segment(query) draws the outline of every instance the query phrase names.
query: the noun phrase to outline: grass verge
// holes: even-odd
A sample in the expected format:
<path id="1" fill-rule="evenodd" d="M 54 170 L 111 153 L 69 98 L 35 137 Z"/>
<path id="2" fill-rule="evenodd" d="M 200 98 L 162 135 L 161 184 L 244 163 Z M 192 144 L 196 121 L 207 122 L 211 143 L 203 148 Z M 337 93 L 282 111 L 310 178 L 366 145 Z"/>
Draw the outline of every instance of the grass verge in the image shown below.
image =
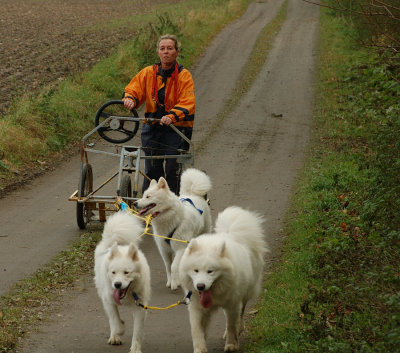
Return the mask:
<path id="1" fill-rule="evenodd" d="M 329 10 L 322 10 L 319 69 L 313 139 L 308 160 L 300 179 L 286 223 L 285 231 L 288 235 L 284 248 L 284 255 L 267 278 L 257 314 L 249 324 L 250 339 L 243 347 L 244 352 L 395 352 L 400 345 L 400 281 L 399 272 L 400 246 L 399 201 L 400 147 L 398 138 L 400 131 L 400 83 L 393 79 L 393 69 L 379 62 L 374 54 L 355 43 L 356 34 L 351 25 Z"/>
<path id="2" fill-rule="evenodd" d="M 96 244 L 100 238 L 100 233 L 85 233 L 75 240 L 70 249 L 64 251 L 59 254 L 47 265 L 43 268 L 37 271 L 31 276 L 18 282 L 7 294 L 0 297 L 0 353 L 13 352 L 20 338 L 28 331 L 37 325 L 48 316 L 55 306 L 62 303 L 62 292 L 76 284 L 77 278 L 81 278 L 85 275 L 92 272 L 93 264 L 93 252 Z"/>

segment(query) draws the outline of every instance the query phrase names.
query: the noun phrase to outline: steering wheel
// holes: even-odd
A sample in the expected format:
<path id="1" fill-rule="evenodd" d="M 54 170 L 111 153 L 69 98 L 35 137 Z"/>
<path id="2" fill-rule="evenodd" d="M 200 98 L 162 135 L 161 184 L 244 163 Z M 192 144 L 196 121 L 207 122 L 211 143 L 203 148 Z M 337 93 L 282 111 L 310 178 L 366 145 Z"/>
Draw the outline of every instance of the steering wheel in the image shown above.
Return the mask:
<path id="1" fill-rule="evenodd" d="M 137 132 L 139 127 L 139 122 L 121 119 L 122 118 L 138 117 L 137 111 L 133 108 L 131 111 L 132 115 L 127 115 L 127 110 L 123 106 L 124 102 L 121 100 L 111 100 L 102 105 L 97 112 L 95 118 L 95 126 L 97 126 L 112 116 L 112 119 L 104 126 L 98 129 L 99 135 L 104 139 L 109 142 L 118 144 L 126 142 L 133 138 Z"/>

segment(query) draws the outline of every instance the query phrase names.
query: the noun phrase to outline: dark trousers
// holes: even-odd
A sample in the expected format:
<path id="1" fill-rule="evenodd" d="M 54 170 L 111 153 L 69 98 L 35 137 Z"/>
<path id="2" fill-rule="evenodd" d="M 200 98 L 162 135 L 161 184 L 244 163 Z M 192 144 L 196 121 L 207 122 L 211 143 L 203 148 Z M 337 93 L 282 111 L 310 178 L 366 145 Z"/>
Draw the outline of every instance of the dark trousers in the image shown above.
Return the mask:
<path id="1" fill-rule="evenodd" d="M 143 124 L 141 135 L 142 145 L 145 152 L 146 156 L 173 155 L 179 154 L 179 149 L 183 149 L 187 150 L 189 146 L 179 135 L 168 126 L 162 126 L 158 124 L 153 125 L 147 124 Z M 171 191 L 178 194 L 179 190 L 179 183 L 181 170 L 181 166 L 177 162 L 176 158 L 169 158 L 165 159 L 145 159 L 145 174 L 151 179 L 158 180 L 161 176 L 165 178 Z M 185 128 L 177 127 L 184 135 L 190 139 L 192 134 L 192 128 Z M 144 192 L 148 187 L 150 182 L 144 177 L 142 192 Z"/>

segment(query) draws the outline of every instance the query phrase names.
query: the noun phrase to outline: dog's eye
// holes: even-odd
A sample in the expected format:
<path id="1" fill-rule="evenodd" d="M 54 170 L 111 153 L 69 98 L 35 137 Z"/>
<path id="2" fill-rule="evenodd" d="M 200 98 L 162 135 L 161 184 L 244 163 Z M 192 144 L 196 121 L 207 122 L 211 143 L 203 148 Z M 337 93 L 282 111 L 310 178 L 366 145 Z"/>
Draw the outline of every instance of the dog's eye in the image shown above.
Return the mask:
<path id="1" fill-rule="evenodd" d="M 124 274 L 127 275 L 129 274 L 129 271 L 124 271 Z"/>
<path id="2" fill-rule="evenodd" d="M 117 272 L 113 271 L 112 270 L 112 274 L 115 274 Z"/>
<path id="3" fill-rule="evenodd" d="M 194 269 L 194 272 L 197 273 L 200 271 L 198 269 Z"/>
<path id="4" fill-rule="evenodd" d="M 207 273 L 210 274 L 214 272 L 213 270 L 208 270 Z"/>

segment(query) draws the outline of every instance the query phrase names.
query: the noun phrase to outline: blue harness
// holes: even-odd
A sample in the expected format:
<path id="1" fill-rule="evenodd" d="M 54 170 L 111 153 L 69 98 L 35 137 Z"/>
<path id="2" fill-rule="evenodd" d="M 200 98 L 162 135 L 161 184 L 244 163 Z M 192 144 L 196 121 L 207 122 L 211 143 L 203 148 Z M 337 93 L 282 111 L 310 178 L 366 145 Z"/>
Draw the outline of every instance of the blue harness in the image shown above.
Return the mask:
<path id="1" fill-rule="evenodd" d="M 181 198 L 180 201 L 183 202 L 187 201 L 188 202 L 200 213 L 201 216 L 203 214 L 203 210 L 197 208 L 193 202 L 190 198 Z"/>
<path id="2" fill-rule="evenodd" d="M 196 207 L 192 200 L 189 198 L 180 198 L 180 201 L 183 202 L 188 202 L 202 215 L 204 211 Z M 175 232 L 177 228 L 175 228 L 172 232 L 167 235 L 168 238 L 172 238 L 174 233 Z M 170 244 L 170 239 L 165 239 L 165 241 L 168 243 L 166 244 Z"/>

